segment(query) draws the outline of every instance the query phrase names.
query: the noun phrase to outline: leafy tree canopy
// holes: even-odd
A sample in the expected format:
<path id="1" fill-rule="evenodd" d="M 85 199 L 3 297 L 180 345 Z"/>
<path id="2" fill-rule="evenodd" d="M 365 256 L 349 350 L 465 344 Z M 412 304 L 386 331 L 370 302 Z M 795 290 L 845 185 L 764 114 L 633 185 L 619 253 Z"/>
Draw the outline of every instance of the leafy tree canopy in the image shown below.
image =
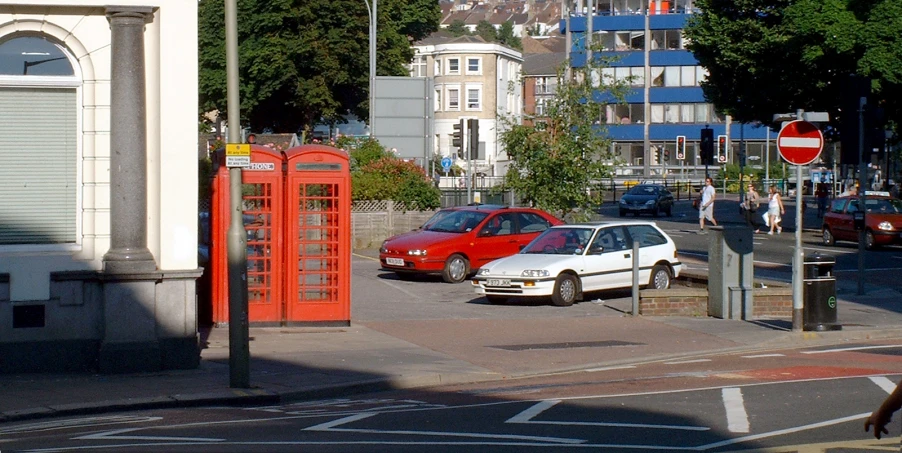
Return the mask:
<path id="1" fill-rule="evenodd" d="M 486 20 L 482 20 L 478 22 L 476 27 L 475 34 L 483 38 L 487 42 L 493 42 L 497 41 L 497 33 L 495 27 L 491 23 Z"/>
<path id="2" fill-rule="evenodd" d="M 343 149 L 350 150 L 352 195 L 352 200 L 392 200 L 405 203 L 410 208 L 424 210 L 439 208 L 441 193 L 426 174 L 424 169 L 413 163 L 402 160 L 386 149 L 375 139 L 355 139 L 342 136 L 336 144 Z"/>
<path id="3" fill-rule="evenodd" d="M 242 122 L 256 130 L 295 131 L 311 126 L 321 119 L 340 122 L 343 115 L 351 112 L 360 118 L 368 118 L 369 56 L 369 17 L 366 3 L 361 0 L 238 0 L 238 27 L 240 87 Z M 407 75 L 406 67 L 413 55 L 409 42 L 421 39 L 438 28 L 440 9 L 435 0 L 383 0 L 378 3 L 377 75 Z M 201 113 L 217 109 L 223 116 L 227 113 L 224 3 L 216 0 L 199 0 L 199 84 Z"/>
<path id="4" fill-rule="evenodd" d="M 449 25 L 446 30 L 454 36 L 460 36 L 469 35 L 470 32 L 466 25 L 464 21 L 460 19 L 455 19 Z"/>
<path id="5" fill-rule="evenodd" d="M 828 111 L 834 120 L 841 116 L 840 106 L 850 73 L 866 76 L 873 80 L 874 95 L 872 99 L 885 107 L 888 118 L 899 121 L 902 101 L 902 33 L 902 0 L 696 0 L 695 4 L 702 12 L 692 16 L 684 32 L 690 43 L 688 47 L 710 74 L 702 86 L 707 99 L 723 112 L 742 122 L 764 121 L 770 122 L 774 113 L 792 112 L 799 108 L 811 111 Z"/>
<path id="6" fill-rule="evenodd" d="M 521 51 L 523 50 L 521 38 L 514 33 L 513 25 L 513 21 L 506 21 L 501 26 L 497 34 L 498 43 L 499 42 L 510 47 Z"/>
<path id="7" fill-rule="evenodd" d="M 504 127 L 499 137 L 511 162 L 502 185 L 504 190 L 513 190 L 528 203 L 559 216 L 580 220 L 589 218 L 593 209 L 600 205 L 601 183 L 612 176 L 614 167 L 620 163 L 613 153 L 604 126 L 606 105 L 622 101 L 629 90 L 628 81 L 616 81 L 611 78 L 599 76 L 602 68 L 610 63 L 602 59 L 596 59 L 588 65 L 572 69 L 567 77 L 567 61 L 559 67 L 557 77 L 558 81 L 556 95 L 545 103 L 545 116 L 529 118 L 521 125 L 515 116 L 503 117 Z"/>

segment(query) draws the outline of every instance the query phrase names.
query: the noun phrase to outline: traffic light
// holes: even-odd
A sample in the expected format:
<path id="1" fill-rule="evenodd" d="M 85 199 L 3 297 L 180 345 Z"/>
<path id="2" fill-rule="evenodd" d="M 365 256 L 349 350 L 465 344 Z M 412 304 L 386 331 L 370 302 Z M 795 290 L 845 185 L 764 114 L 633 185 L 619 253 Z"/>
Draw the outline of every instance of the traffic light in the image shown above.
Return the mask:
<path id="1" fill-rule="evenodd" d="M 727 160 L 728 140 L 726 135 L 719 135 L 717 142 L 717 149 L 718 161 L 721 163 L 725 163 Z"/>
<path id="2" fill-rule="evenodd" d="M 469 119 L 467 127 L 468 131 L 469 160 L 473 160 L 478 159 L 479 128 L 479 123 L 478 119 Z"/>
<path id="3" fill-rule="evenodd" d="M 670 160 L 670 151 L 669 149 L 665 147 L 663 151 L 664 161 L 666 162 Z"/>
<path id="4" fill-rule="evenodd" d="M 869 98 L 871 93 L 871 79 L 851 74 L 847 79 L 842 91 L 840 110 L 840 138 L 841 144 L 840 163 L 846 165 L 859 164 L 859 134 L 861 133 L 859 125 L 860 98 Z M 864 142 L 865 142 L 864 151 L 871 150 L 867 143 L 869 134 L 865 133 Z M 867 99 L 865 108 L 867 112 L 871 102 Z M 865 118 L 865 127 L 867 127 L 867 118 Z M 870 156 L 865 151 L 864 156 Z"/>
<path id="5" fill-rule="evenodd" d="M 676 143 L 676 156 L 678 160 L 684 160 L 686 153 L 685 154 L 686 148 L 686 136 L 677 136 Z"/>
<path id="6" fill-rule="evenodd" d="M 714 165 L 714 154 L 713 129 L 707 128 L 707 127 L 701 130 L 700 142 L 701 162 L 704 165 Z"/>
<path id="7" fill-rule="evenodd" d="M 464 155 L 459 151 L 462 151 L 463 137 L 464 121 L 462 118 L 459 122 L 453 125 L 452 142 L 451 140 L 452 147 L 458 147 L 458 155 Z"/>

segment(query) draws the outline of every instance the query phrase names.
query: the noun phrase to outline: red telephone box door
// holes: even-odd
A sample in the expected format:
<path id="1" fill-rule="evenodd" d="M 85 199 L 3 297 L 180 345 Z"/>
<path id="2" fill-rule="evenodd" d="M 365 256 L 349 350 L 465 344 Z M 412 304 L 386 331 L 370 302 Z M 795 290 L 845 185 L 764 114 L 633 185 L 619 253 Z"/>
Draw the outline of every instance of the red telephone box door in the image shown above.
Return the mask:
<path id="1" fill-rule="evenodd" d="M 287 151 L 288 158 L 286 251 L 286 323 L 325 322 L 346 325 L 350 323 L 350 178 L 347 154 L 338 149 L 319 145 L 303 145 Z"/>
<path id="2" fill-rule="evenodd" d="M 251 167 L 242 170 L 242 216 L 247 236 L 248 319 L 250 323 L 259 325 L 280 324 L 284 310 L 282 297 L 284 268 L 282 264 L 284 212 L 283 175 L 283 159 L 280 154 L 266 147 L 253 145 L 251 149 Z M 229 170 L 222 164 L 214 181 L 213 221 L 211 259 L 213 285 L 211 295 L 213 306 L 213 322 L 217 324 L 229 323 L 228 300 L 229 295 L 227 234 L 230 220 Z"/>

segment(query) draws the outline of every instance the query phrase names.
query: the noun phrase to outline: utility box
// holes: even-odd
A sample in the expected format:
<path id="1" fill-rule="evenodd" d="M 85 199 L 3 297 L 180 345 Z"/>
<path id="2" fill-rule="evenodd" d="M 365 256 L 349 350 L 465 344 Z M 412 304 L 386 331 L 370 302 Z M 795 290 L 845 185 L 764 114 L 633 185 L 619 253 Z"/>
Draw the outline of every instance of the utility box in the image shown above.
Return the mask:
<path id="1" fill-rule="evenodd" d="M 837 323 L 837 305 L 834 274 L 835 258 L 831 256 L 814 253 L 815 254 L 805 256 L 803 264 L 804 272 L 803 285 L 804 283 L 803 330 L 808 331 L 820 331 L 841 330 L 842 326 Z"/>
<path id="2" fill-rule="evenodd" d="M 709 316 L 725 319 L 751 319 L 753 306 L 753 232 L 748 226 L 727 226 L 710 227 L 709 244 L 708 312 Z"/>

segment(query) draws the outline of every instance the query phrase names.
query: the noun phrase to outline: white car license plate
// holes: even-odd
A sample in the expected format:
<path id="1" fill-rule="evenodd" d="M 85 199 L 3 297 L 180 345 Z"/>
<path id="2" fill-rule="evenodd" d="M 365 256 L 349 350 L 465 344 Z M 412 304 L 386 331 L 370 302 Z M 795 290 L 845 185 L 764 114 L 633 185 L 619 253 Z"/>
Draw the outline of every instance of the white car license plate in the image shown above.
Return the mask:
<path id="1" fill-rule="evenodd" d="M 403 259 L 395 258 L 386 258 L 386 263 L 389 265 L 400 266 L 404 266 L 404 261 Z"/>
<path id="2" fill-rule="evenodd" d="M 511 281 L 508 279 L 488 279 L 486 283 L 486 286 L 504 287 L 508 287 L 511 286 Z"/>

